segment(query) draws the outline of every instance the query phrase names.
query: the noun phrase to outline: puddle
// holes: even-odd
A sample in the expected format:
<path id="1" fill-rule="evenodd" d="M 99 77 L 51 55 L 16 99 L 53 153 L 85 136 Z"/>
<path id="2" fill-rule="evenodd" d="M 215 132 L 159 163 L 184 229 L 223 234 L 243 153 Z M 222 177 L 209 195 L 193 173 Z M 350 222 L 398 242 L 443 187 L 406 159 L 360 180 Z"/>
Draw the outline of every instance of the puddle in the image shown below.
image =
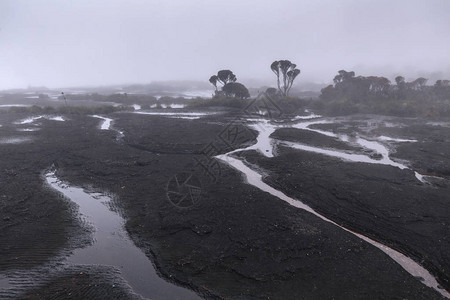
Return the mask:
<path id="1" fill-rule="evenodd" d="M 446 127 L 450 127 L 450 122 L 427 122 L 426 125 L 435 126 Z"/>
<path id="2" fill-rule="evenodd" d="M 216 158 L 223 161 L 243 174 L 247 183 L 284 201 L 295 207 L 299 208 L 311 213 L 325 221 L 334 225 L 350 233 L 380 249 L 401 266 L 414 277 L 423 278 L 423 284 L 434 289 L 440 293 L 445 297 L 450 298 L 450 294 L 446 291 L 441 289 L 435 278 L 424 268 L 408 257 L 399 252 L 365 236 L 341 226 L 333 221 L 318 213 L 310 207 L 299 200 L 289 197 L 282 192 L 274 188 L 263 182 L 262 175 L 248 167 L 244 162 L 236 158 L 229 156 L 233 153 L 240 151 L 254 149 L 258 150 L 266 156 L 273 157 L 273 141 L 269 136 L 277 127 L 270 124 L 268 120 L 264 120 L 250 126 L 257 129 L 259 133 L 256 144 L 248 147 L 232 151 L 223 155 L 216 156 Z M 282 143 L 291 147 L 302 150 L 315 152 L 344 159 L 351 161 L 365 162 L 377 164 L 385 164 L 404 169 L 408 167 L 390 160 L 388 148 L 380 143 L 363 139 L 358 137 L 355 142 L 362 146 L 376 151 L 382 155 L 382 160 L 375 160 L 365 155 L 353 154 L 293 143 L 287 142 Z M 313 124 L 323 123 L 323 121 L 315 121 L 298 124 L 290 127 L 298 128 L 315 131 L 321 133 L 322 131 L 308 128 Z M 340 137 L 336 134 L 324 131 L 325 135 L 335 137 Z M 423 176 L 415 172 L 417 179 L 423 181 Z M 354 137 L 344 136 L 343 140 L 355 139 Z"/>
<path id="3" fill-rule="evenodd" d="M 124 221 L 118 214 L 110 210 L 108 204 L 112 200 L 108 197 L 97 193 L 89 193 L 81 188 L 70 186 L 58 180 L 53 171 L 46 174 L 46 182 L 53 188 L 78 205 L 79 211 L 83 219 L 95 229 L 93 236 L 94 243 L 85 248 L 75 250 L 71 256 L 67 258 L 67 263 L 75 265 L 96 265 L 115 266 L 120 270 L 122 277 L 130 286 L 134 292 L 149 299 L 200 299 L 200 297 L 192 291 L 168 282 L 159 277 L 152 263 L 142 251 L 135 246 L 124 229 Z"/>
<path id="4" fill-rule="evenodd" d="M 4 108 L 19 107 L 31 107 L 31 105 L 19 104 L 8 104 L 4 105 L 0 105 L 0 108 Z"/>
<path id="5" fill-rule="evenodd" d="M 181 119 L 192 120 L 200 119 L 201 117 L 184 116 L 183 116 L 172 116 L 171 118 Z"/>
<path id="6" fill-rule="evenodd" d="M 39 116 L 37 117 L 32 117 L 28 118 L 15 122 L 15 124 L 20 124 L 20 125 L 33 123 L 34 122 L 37 120 L 38 120 L 44 117 L 45 116 Z"/>
<path id="7" fill-rule="evenodd" d="M 59 116 L 54 116 L 40 115 L 42 116 L 31 117 L 14 122 L 14 124 L 24 125 L 25 124 L 30 124 L 38 120 L 43 118 L 44 119 L 55 121 L 65 121 L 65 119 L 63 117 Z"/>
<path id="8" fill-rule="evenodd" d="M 138 111 L 140 112 L 135 112 L 133 113 L 147 115 L 164 116 L 172 118 L 187 119 L 192 120 L 196 119 L 200 119 L 202 117 L 215 114 L 215 113 L 192 112 L 152 112 Z"/>
<path id="9" fill-rule="evenodd" d="M 17 129 L 17 131 L 24 132 L 33 132 L 38 131 L 41 129 L 39 128 L 35 127 L 37 128 L 21 128 Z"/>
<path id="10" fill-rule="evenodd" d="M 317 115 L 313 113 L 309 114 L 311 115 L 303 116 L 297 116 L 292 119 L 292 121 L 300 120 L 304 120 L 320 118 L 322 117 L 321 115 Z"/>
<path id="11" fill-rule="evenodd" d="M 50 117 L 46 118 L 49 120 L 58 121 L 62 122 L 60 121 L 64 121 L 66 120 L 62 117 L 60 116 L 56 116 L 54 117 Z"/>
<path id="12" fill-rule="evenodd" d="M 177 103 L 167 104 L 160 103 L 156 104 L 153 104 L 149 107 L 152 108 L 157 108 L 159 104 L 159 107 L 165 109 L 169 108 L 174 109 L 181 109 L 186 107 L 188 105 L 184 104 L 175 104 Z"/>
<path id="13" fill-rule="evenodd" d="M 213 114 L 215 113 L 211 113 L 193 112 L 146 112 L 142 111 L 144 112 L 134 112 L 137 114 L 154 115 L 173 116 L 204 116 Z"/>
<path id="14" fill-rule="evenodd" d="M 174 103 L 170 104 L 165 104 L 160 103 L 156 104 L 153 104 L 149 107 L 152 108 L 158 108 L 158 104 L 160 108 L 165 109 L 169 108 L 174 109 L 181 109 L 186 107 L 188 105 L 184 104 L 178 104 Z"/>
<path id="15" fill-rule="evenodd" d="M 210 98 L 213 96 L 213 92 L 209 90 L 198 90 L 196 91 L 187 91 L 182 94 L 183 97 L 185 98 L 189 98 L 191 99 L 199 97 L 204 98 Z"/>
<path id="16" fill-rule="evenodd" d="M 100 127 L 101 130 L 109 130 L 111 125 L 111 123 L 113 120 L 114 119 L 104 117 L 97 115 L 92 115 L 92 117 L 97 118 L 104 120 L 101 124 Z"/>
<path id="17" fill-rule="evenodd" d="M 24 143 L 32 141 L 32 138 L 30 137 L 10 137 L 6 138 L 0 138 L 0 144 L 17 144 Z"/>
<path id="18" fill-rule="evenodd" d="M 186 107 L 186 105 L 184 104 L 170 104 L 170 107 L 174 109 L 181 109 Z"/>

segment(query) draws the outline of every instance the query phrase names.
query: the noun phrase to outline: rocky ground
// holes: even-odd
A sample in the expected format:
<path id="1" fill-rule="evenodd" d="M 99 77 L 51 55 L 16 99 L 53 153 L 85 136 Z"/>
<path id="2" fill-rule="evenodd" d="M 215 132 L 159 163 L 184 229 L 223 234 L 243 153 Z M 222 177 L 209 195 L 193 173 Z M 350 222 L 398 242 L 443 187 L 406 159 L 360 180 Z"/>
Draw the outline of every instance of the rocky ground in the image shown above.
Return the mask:
<path id="1" fill-rule="evenodd" d="M 347 163 L 338 159 L 312 153 L 295 151 L 281 146 L 278 157 L 268 160 L 255 153 L 245 155 L 250 162 L 256 162 L 270 174 L 265 180 L 296 198 L 300 199 L 337 222 L 400 250 L 421 262 L 439 278 L 443 286 L 449 287 L 450 253 L 450 225 L 449 221 L 450 209 L 449 183 L 450 129 L 444 121 L 436 125 L 421 119 L 400 119 L 390 120 L 401 126 L 385 126 L 386 120 L 376 124 L 368 118 L 359 117 L 358 121 L 340 122 L 336 124 L 312 125 L 313 128 L 344 134 L 358 132 L 370 139 L 382 135 L 402 139 L 416 140 L 416 142 L 392 142 L 388 143 L 393 153 L 391 157 L 410 166 L 414 170 L 424 175 L 431 175 L 437 177 L 425 177 L 427 184 L 421 183 L 416 179 L 412 170 L 402 170 L 388 166 L 359 163 Z M 317 144 L 316 133 L 293 129 L 279 129 L 271 136 L 281 140 L 291 140 L 307 144 Z M 330 142 L 320 146 L 338 149 L 335 139 L 321 136 L 322 140 L 329 138 Z"/>
<path id="2" fill-rule="evenodd" d="M 86 266 L 70 267 L 58 272 L 52 272 L 46 280 L 40 284 L 40 286 L 34 289 L 30 289 L 20 296 L 21 299 L 27 300 L 50 299 L 54 300 L 61 299 L 100 299 L 108 300 L 113 299 L 136 300 L 143 300 L 140 296 L 134 294 L 130 288 L 120 277 L 120 271 L 108 267 Z"/>
<path id="3" fill-rule="evenodd" d="M 62 263 L 72 249 L 91 243 L 89 231 L 76 215 L 76 207 L 44 185 L 43 172 L 54 166 L 60 178 L 72 184 L 101 190 L 114 195 L 114 208 L 126 219 L 126 229 L 134 241 L 154 262 L 161 275 L 168 280 L 196 291 L 204 298 L 243 299 L 309 299 L 313 298 L 356 299 L 364 298 L 393 299 L 440 299 L 441 295 L 410 275 L 381 251 L 350 234 L 245 183 L 241 174 L 223 163 L 218 164 L 211 156 L 253 143 L 256 133 L 240 125 L 230 125 L 235 116 L 230 114 L 215 115 L 196 120 L 190 120 L 116 112 L 107 116 L 114 119 L 113 130 L 99 130 L 99 119 L 86 116 L 69 115 L 66 122 L 39 120 L 33 126 L 12 124 L 27 115 L 0 113 L 0 139 L 25 138 L 21 143 L 0 143 L 0 273 L 43 268 L 52 276 L 44 283 L 23 291 L 26 299 L 62 299 L 70 294 L 97 299 L 135 297 L 123 283 L 112 289 L 113 284 L 120 281 L 119 275 L 110 269 L 87 266 L 67 266 L 61 271 L 50 272 L 53 265 Z M 248 162 L 256 164 L 268 172 L 266 181 L 309 204 L 330 218 L 404 251 L 420 261 L 438 276 L 444 286 L 448 288 L 449 264 L 449 206 L 447 189 L 421 185 L 408 170 L 401 171 L 391 167 L 348 163 L 281 147 L 279 156 L 268 159 L 253 151 L 242 154 Z M 198 180 L 201 192 L 193 205 L 175 206 L 168 195 L 171 179 L 178 174 L 193 174 Z M 39 131 L 20 132 L 16 129 L 35 126 Z M 239 132 L 239 138 L 235 139 L 234 133 Z"/>

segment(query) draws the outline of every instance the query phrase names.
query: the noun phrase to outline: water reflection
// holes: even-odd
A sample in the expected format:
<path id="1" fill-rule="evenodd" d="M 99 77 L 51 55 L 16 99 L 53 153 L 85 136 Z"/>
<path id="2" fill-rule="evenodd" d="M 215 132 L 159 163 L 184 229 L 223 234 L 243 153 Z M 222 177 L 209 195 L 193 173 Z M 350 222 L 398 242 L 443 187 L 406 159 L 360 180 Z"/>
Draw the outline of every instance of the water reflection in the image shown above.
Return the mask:
<path id="1" fill-rule="evenodd" d="M 75 250 L 71 256 L 67 259 L 67 263 L 76 265 L 80 264 L 114 266 L 120 269 L 122 276 L 132 288 L 134 292 L 150 299 L 201 299 L 194 292 L 170 283 L 159 277 L 152 263 L 144 253 L 138 248 L 134 244 L 130 239 L 124 229 L 124 222 L 120 215 L 110 210 L 109 206 L 110 202 L 110 198 L 104 195 L 96 193 L 89 193 L 81 188 L 69 186 L 58 179 L 53 171 L 46 174 L 46 181 L 50 186 L 78 205 L 79 211 L 83 219 L 95 229 L 93 235 L 93 244 L 85 248 Z"/>

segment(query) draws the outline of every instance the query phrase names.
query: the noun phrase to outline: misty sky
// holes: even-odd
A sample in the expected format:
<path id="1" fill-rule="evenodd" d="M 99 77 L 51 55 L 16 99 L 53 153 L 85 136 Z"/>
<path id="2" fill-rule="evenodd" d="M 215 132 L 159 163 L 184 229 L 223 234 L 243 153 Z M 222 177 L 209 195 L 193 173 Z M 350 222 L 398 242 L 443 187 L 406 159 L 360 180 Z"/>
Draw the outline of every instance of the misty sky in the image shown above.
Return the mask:
<path id="1" fill-rule="evenodd" d="M 354 70 L 359 75 L 376 75 L 391 76 L 401 74 L 408 78 L 420 76 L 450 78 L 450 0 L 367 1 L 361 0 L 312 1 L 286 0 L 271 1 L 265 0 L 155 0 L 129 1 L 107 0 L 103 1 L 85 0 L 70 1 L 60 0 L 0 0 L 0 89 L 42 85 L 53 87 L 131 83 L 148 83 L 152 81 L 190 79 L 207 81 L 211 75 L 222 69 L 231 69 L 243 83 L 248 79 L 274 79 L 269 66 L 274 60 L 288 59 L 297 64 L 302 73 L 296 81 L 330 82 L 339 69 Z"/>

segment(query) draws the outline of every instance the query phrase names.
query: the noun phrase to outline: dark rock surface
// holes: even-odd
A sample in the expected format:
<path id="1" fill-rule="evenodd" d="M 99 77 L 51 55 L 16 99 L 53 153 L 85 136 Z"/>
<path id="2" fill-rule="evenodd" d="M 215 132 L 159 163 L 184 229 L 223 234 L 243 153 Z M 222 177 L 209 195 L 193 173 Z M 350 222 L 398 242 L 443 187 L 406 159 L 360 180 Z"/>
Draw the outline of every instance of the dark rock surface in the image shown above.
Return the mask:
<path id="1" fill-rule="evenodd" d="M 142 300 L 142 298 L 133 294 L 130 288 L 120 277 L 120 272 L 116 270 L 106 267 L 99 267 L 84 266 L 80 267 L 71 267 L 59 272 L 55 272 L 41 287 L 27 291 L 25 294 L 19 297 L 24 300 L 53 299 L 95 299 L 108 300 L 112 299 L 135 300 Z"/>
<path id="2" fill-rule="evenodd" d="M 280 148 L 278 157 L 267 159 L 254 152 L 243 154 L 249 162 L 256 163 L 271 175 L 264 179 L 273 186 L 302 201 L 336 222 L 390 246 L 410 256 L 425 266 L 440 279 L 443 286 L 448 286 L 449 278 L 450 262 L 450 225 L 448 218 L 450 211 L 448 188 L 436 188 L 418 181 L 411 170 L 402 170 L 389 166 L 360 163 L 348 163 L 341 160 L 313 153 L 298 151 L 287 148 Z"/>
<path id="3" fill-rule="evenodd" d="M 72 184 L 105 191 L 114 195 L 114 208 L 126 219 L 126 228 L 136 244 L 153 260 L 162 276 L 168 280 L 193 289 L 206 298 L 258 299 L 292 299 L 333 298 L 337 299 L 376 298 L 441 299 L 440 295 L 411 276 L 382 252 L 348 233 L 243 182 L 241 173 L 222 164 L 206 170 L 201 163 L 214 162 L 202 153 L 213 143 L 216 154 L 251 143 L 255 132 L 245 131 L 244 138 L 233 140 L 228 131 L 224 132 L 233 116 L 218 116 L 197 120 L 187 120 L 121 113 L 107 116 L 114 119 L 113 128 L 125 132 L 122 139 L 115 130 L 98 130 L 99 120 L 88 116 L 71 115 L 66 122 L 42 120 L 39 131 L 19 133 L 11 123 L 25 116 L 0 114 L 0 137 L 23 135 L 33 138 L 29 143 L 0 145 L 1 192 L 0 197 L 0 241 L 1 271 L 40 266 L 57 256 L 65 256 L 68 250 L 87 244 L 89 235 L 74 214 L 74 206 L 43 185 L 42 172 L 54 165 L 60 178 Z M 291 195 L 300 197 L 325 214 L 370 236 L 377 237 L 420 258 L 445 282 L 448 275 L 448 203 L 441 194 L 426 186 L 428 201 L 425 205 L 420 193 L 424 187 L 417 182 L 410 171 L 391 170 L 386 167 L 356 167 L 316 155 L 283 149 L 280 157 L 265 159 L 253 151 L 243 155 L 270 172 L 268 181 Z M 185 208 L 175 207 L 167 198 L 168 181 L 180 172 L 194 174 L 201 182 L 201 196 L 195 205 Z M 106 283 L 112 278 L 102 271 L 90 273 L 86 265 L 86 276 L 79 276 L 74 273 L 58 274 L 52 283 L 34 291 L 29 295 L 50 295 L 58 288 L 67 291 L 89 291 L 90 275 Z M 114 299 L 116 291 L 105 291 L 105 295 Z"/>
<path id="4" fill-rule="evenodd" d="M 270 137 L 276 139 L 286 141 L 295 142 L 311 146 L 325 148 L 332 148 L 338 150 L 343 150 L 357 152 L 363 152 L 363 148 L 343 142 L 333 137 L 328 136 L 315 132 L 307 130 L 292 128 L 280 128 L 275 131 Z"/>

